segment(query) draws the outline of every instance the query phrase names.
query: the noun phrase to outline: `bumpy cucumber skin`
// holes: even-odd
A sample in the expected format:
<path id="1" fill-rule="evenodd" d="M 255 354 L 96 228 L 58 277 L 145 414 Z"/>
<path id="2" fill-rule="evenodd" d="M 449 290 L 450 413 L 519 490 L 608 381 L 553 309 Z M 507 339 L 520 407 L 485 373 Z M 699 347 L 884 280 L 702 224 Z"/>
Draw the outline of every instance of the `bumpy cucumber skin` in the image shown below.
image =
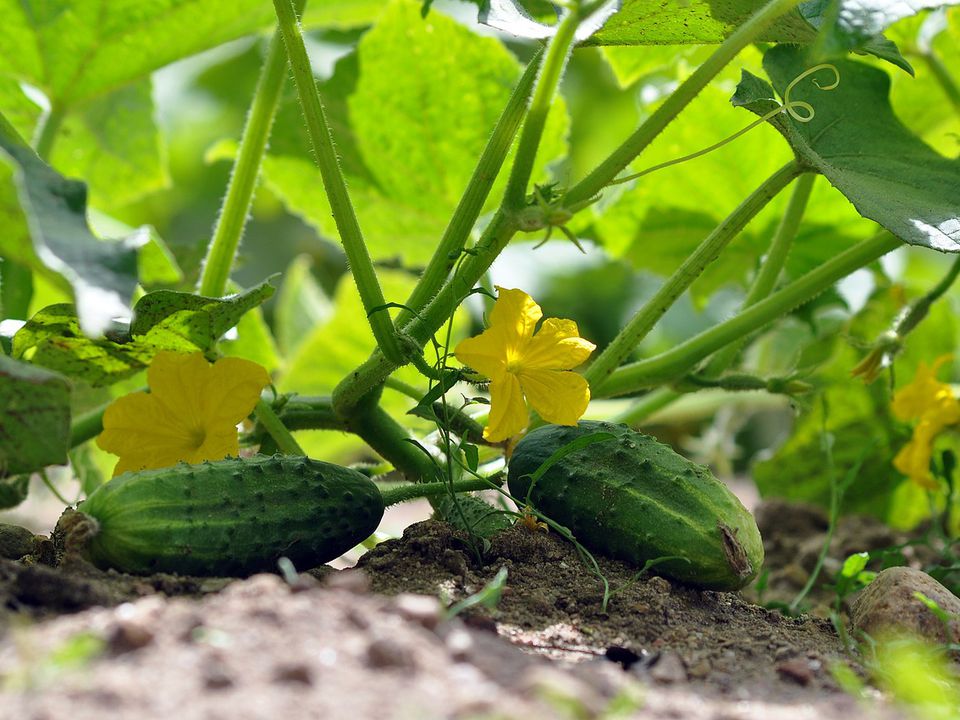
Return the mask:
<path id="1" fill-rule="evenodd" d="M 182 463 L 172 468 L 126 473 L 99 487 L 77 509 L 97 520 L 100 529 L 87 546 L 88 557 L 98 566 L 136 574 L 164 572 L 204 576 L 242 576 L 276 569 L 276 561 L 282 556 L 289 558 L 297 568 L 306 569 L 334 559 L 372 534 L 382 518 L 384 506 L 379 490 L 369 478 L 354 470 L 309 458 L 277 455 L 225 460 L 192 465 Z"/>
<path id="2" fill-rule="evenodd" d="M 755 520 L 739 499 L 704 466 L 697 465 L 650 437 L 622 425 L 582 420 L 578 426 L 545 426 L 532 431 L 519 442 L 510 460 L 507 483 L 512 494 L 522 502 L 529 492 L 532 504 L 553 520 L 568 527 L 579 541 L 588 549 L 639 565 L 656 558 L 676 555 L 686 559 L 666 560 L 653 568 L 653 572 L 705 589 L 735 590 L 744 586 L 758 574 L 764 558 L 763 544 Z M 568 455 L 547 470 L 530 492 L 530 476 L 557 450 L 578 438 L 597 432 L 612 433 L 617 438 L 598 441 Z"/>

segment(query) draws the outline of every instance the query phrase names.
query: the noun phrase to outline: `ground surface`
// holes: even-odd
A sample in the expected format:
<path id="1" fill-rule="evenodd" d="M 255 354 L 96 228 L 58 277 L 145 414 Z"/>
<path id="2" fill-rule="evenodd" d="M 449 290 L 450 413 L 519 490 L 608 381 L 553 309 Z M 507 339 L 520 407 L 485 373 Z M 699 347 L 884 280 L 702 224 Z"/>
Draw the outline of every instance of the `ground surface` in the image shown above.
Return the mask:
<path id="1" fill-rule="evenodd" d="M 481 562 L 465 539 L 443 524 L 430 521 L 411 525 L 402 538 L 385 542 L 362 558 L 356 570 L 307 573 L 292 583 L 268 574 L 237 582 L 169 577 L 136 578 L 98 571 L 78 562 L 59 568 L 0 560 L 0 717 L 22 720 L 104 718 L 582 718 L 623 717 L 734 720 L 901 718 L 895 709 L 848 696 L 838 689 L 830 669 L 836 663 L 852 664 L 829 621 L 810 615 L 795 619 L 750 603 L 738 594 L 697 591 L 657 577 L 635 578 L 635 570 L 614 561 L 599 561 L 612 593 L 605 611 L 602 607 L 603 584 L 571 547 L 553 534 L 517 527 L 493 538 Z M 807 530 L 791 527 L 786 535 L 764 527 L 770 557 L 777 563 L 767 594 L 792 595 L 805 580 L 811 562 L 801 544 L 814 545 L 823 517 L 794 509 L 790 515 Z M 479 590 L 505 567 L 508 579 L 495 612 L 477 606 L 448 621 L 437 598 L 452 602 Z M 862 521 L 837 534 L 837 546 L 890 542 L 889 532 Z M 783 507 L 757 512 L 762 524 L 782 525 Z"/>

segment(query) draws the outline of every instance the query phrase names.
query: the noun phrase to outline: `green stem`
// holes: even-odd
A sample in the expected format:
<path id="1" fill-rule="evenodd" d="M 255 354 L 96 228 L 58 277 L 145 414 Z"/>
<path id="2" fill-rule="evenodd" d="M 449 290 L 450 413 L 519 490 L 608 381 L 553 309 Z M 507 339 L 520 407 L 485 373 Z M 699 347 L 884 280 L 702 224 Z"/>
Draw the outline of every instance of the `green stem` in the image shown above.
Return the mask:
<path id="1" fill-rule="evenodd" d="M 771 293 L 782 270 L 803 216 L 816 174 L 806 173 L 798 178 L 786 210 L 779 224 L 760 269 L 743 303 L 743 307 L 750 307 Z M 633 406 L 616 418 L 616 421 L 636 425 L 657 411 L 671 404 L 685 394 L 670 387 L 662 387 L 653 390 L 645 395 Z M 709 378 L 716 377 L 732 365 L 742 346 L 742 339 L 723 348 L 713 355 L 703 374 Z"/>
<path id="2" fill-rule="evenodd" d="M 960 115 L 960 87 L 945 65 L 938 56 L 931 52 L 926 52 L 921 55 L 929 68 L 934 78 L 939 84 L 953 106 L 955 111 Z"/>
<path id="3" fill-rule="evenodd" d="M 221 297 L 226 291 L 228 280 L 250 210 L 263 157 L 266 150 L 287 72 L 287 58 L 281 33 L 277 30 L 271 40 L 265 62 L 260 73 L 226 192 L 204 263 L 198 289 L 199 294 L 208 297 Z M 305 0 L 297 0 L 298 12 L 302 10 Z"/>
<path id="4" fill-rule="evenodd" d="M 542 51 L 538 51 L 523 73 L 495 127 L 460 201 L 444 233 L 438 246 L 415 288 L 405 304 L 414 311 L 420 311 L 437 292 L 451 271 L 466 243 L 513 142 L 517 131 L 526 113 L 527 102 L 542 58 Z M 401 326 L 413 318 L 413 313 L 404 309 L 397 318 L 397 326 Z"/>
<path id="5" fill-rule="evenodd" d="M 656 412 L 670 405 L 685 394 L 668 387 L 660 387 L 652 390 L 642 396 L 624 412 L 616 416 L 613 421 L 619 423 L 624 423 L 632 427 L 636 426 Z"/>
<path id="6" fill-rule="evenodd" d="M 389 377 L 384 380 L 384 386 L 399 392 L 418 402 L 423 398 L 425 392 L 409 384 L 392 377 Z"/>
<path id="7" fill-rule="evenodd" d="M 287 400 L 278 413 L 279 419 L 287 430 L 293 431 L 300 430 L 331 430 L 342 431 L 346 429 L 343 421 L 334 411 L 329 397 L 296 396 Z"/>
<path id="8" fill-rule="evenodd" d="M 306 456 L 306 454 L 297 442 L 289 430 L 274 411 L 270 404 L 261 399 L 257 404 L 254 411 L 258 422 L 269 434 L 281 452 L 288 455 Z"/>
<path id="9" fill-rule="evenodd" d="M 742 49 L 754 41 L 775 20 L 798 5 L 801 0 L 771 0 L 740 26 L 672 93 L 664 101 L 635 132 L 606 159 L 586 177 L 571 188 L 565 196 L 564 203 L 569 207 L 588 200 L 598 194 L 644 150 L 665 128 Z"/>
<path id="10" fill-rule="evenodd" d="M 598 398 L 625 394 L 673 380 L 685 374 L 697 363 L 719 349 L 760 328 L 816 296 L 847 275 L 901 246 L 902 242 L 888 233 L 884 232 L 849 249 L 732 318 L 655 357 L 623 366 L 610 375 L 600 386 L 592 389 L 593 396 Z"/>
<path id="11" fill-rule="evenodd" d="M 572 8 L 563 18 L 549 44 L 522 131 L 504 197 L 503 208 L 515 211 L 523 208 L 526 204 L 527 188 L 533 169 L 542 136 L 558 85 L 571 51 L 575 33 L 581 19 L 579 8 Z"/>
<path id="12" fill-rule="evenodd" d="M 501 211 L 497 211 L 470 255 L 464 259 L 459 268 L 422 312 L 407 324 L 403 329 L 420 347 L 424 346 L 447 320 L 505 247 L 516 231 L 516 225 Z M 332 399 L 335 410 L 342 416 L 347 416 L 362 399 L 381 385 L 384 381 L 398 366 L 390 360 L 378 349 L 361 365 L 340 382 L 333 392 Z"/>
<path id="13" fill-rule="evenodd" d="M 411 442 L 412 438 L 405 429 L 375 403 L 362 407 L 357 407 L 350 417 L 346 419 L 344 429 L 357 435 L 362 439 L 375 451 L 390 462 L 410 480 L 431 480 L 437 475 L 437 467 L 433 459 L 420 448 Z"/>
<path id="14" fill-rule="evenodd" d="M 946 274 L 931 290 L 912 305 L 909 310 L 897 324 L 894 329 L 895 334 L 901 339 L 910 333 L 927 315 L 931 306 L 952 286 L 960 273 L 960 257 L 957 257 Z"/>
<path id="15" fill-rule="evenodd" d="M 385 487 L 381 484 L 381 493 L 385 507 L 414 499 L 440 497 L 450 493 L 457 493 L 495 489 L 499 486 L 487 478 L 479 478 L 471 477 L 451 482 L 443 481 L 424 483 L 410 483 Z"/>
<path id="16" fill-rule="evenodd" d="M 351 202 L 321 100 L 317 89 L 292 0 L 274 0 L 274 5 L 297 87 L 308 131 L 335 222 L 362 302 L 379 348 L 390 361 L 398 366 L 406 363 L 389 314 L 384 308 L 386 303 Z"/>
<path id="17" fill-rule="evenodd" d="M 761 265 L 760 269 L 743 302 L 743 309 L 752 306 L 772 293 L 780 276 L 804 215 L 816 176 L 814 173 L 805 173 L 798 178 L 785 211 L 776 230 L 769 249 Z M 732 365 L 743 346 L 744 338 L 717 352 L 704 370 L 707 377 L 716 377 Z"/>
<path id="18" fill-rule="evenodd" d="M 757 213 L 761 210 L 785 187 L 803 171 L 796 161 L 791 161 L 766 180 L 707 237 L 655 294 L 634 316 L 617 336 L 586 370 L 584 375 L 592 388 L 603 385 L 605 380 L 630 354 L 664 314 L 690 285 Z"/>
<path id="19" fill-rule="evenodd" d="M 57 103 L 52 103 L 50 111 L 44 117 L 37 136 L 35 146 L 35 150 L 38 156 L 46 162 L 48 162 L 56 139 L 64 121 L 66 116 L 66 110 Z"/>

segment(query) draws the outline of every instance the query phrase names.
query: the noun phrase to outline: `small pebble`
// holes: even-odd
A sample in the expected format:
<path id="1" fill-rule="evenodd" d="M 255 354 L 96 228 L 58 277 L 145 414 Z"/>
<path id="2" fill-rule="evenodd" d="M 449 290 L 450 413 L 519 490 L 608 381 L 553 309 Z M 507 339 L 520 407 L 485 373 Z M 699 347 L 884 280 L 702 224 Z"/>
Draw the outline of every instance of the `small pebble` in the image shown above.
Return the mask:
<path id="1" fill-rule="evenodd" d="M 34 551 L 36 542 L 34 533 L 27 529 L 16 525 L 0 523 L 0 557 L 13 560 L 18 560 Z"/>
<path id="2" fill-rule="evenodd" d="M 776 666 L 776 670 L 778 674 L 782 679 L 791 681 L 801 686 L 807 687 L 811 684 L 815 676 L 814 671 L 809 660 L 798 658 L 780 661 Z"/>
<path id="3" fill-rule="evenodd" d="M 960 643 L 960 600 L 941 584 L 929 575 L 919 570 L 905 567 L 894 567 L 881 571 L 872 582 L 858 595 L 851 609 L 851 624 L 854 629 L 876 638 L 885 634 L 910 634 L 937 643 Z M 948 629 L 940 619 L 922 602 L 914 596 L 917 591 L 933 601 L 951 618 Z"/>
<path id="4" fill-rule="evenodd" d="M 649 674 L 654 681 L 661 684 L 678 684 L 687 682 L 688 676 L 684 661 L 677 652 L 669 651 L 665 651 L 661 655 L 659 660 L 651 668 Z"/>
<path id="5" fill-rule="evenodd" d="M 118 655 L 142 649 L 152 643 L 154 639 L 154 633 L 147 627 L 141 623 L 131 620 L 120 620 L 108 631 L 107 646 L 111 654 Z"/>
<path id="6" fill-rule="evenodd" d="M 442 609 L 439 600 L 433 596 L 402 593 L 393 600 L 392 607 L 395 612 L 406 620 L 420 625 L 430 630 L 436 629 L 442 618 Z"/>
<path id="7" fill-rule="evenodd" d="M 216 690 L 228 689 L 234 685 L 234 680 L 224 664 L 219 661 L 210 661 L 205 666 L 203 672 L 203 677 L 204 685 L 207 689 Z"/>
<path id="8" fill-rule="evenodd" d="M 377 669 L 416 669 L 415 661 L 409 649 L 397 641 L 387 638 L 380 638 L 372 641 L 368 646 L 366 656 L 368 666 Z"/>
<path id="9" fill-rule="evenodd" d="M 658 576 L 651 576 L 647 582 L 647 586 L 650 590 L 659 594 L 668 594 L 671 592 L 672 588 L 668 580 Z"/>
<path id="10" fill-rule="evenodd" d="M 307 665 L 302 663 L 289 664 L 281 665 L 275 668 L 273 675 L 273 681 L 277 683 L 310 686 L 313 685 L 313 673 Z"/>

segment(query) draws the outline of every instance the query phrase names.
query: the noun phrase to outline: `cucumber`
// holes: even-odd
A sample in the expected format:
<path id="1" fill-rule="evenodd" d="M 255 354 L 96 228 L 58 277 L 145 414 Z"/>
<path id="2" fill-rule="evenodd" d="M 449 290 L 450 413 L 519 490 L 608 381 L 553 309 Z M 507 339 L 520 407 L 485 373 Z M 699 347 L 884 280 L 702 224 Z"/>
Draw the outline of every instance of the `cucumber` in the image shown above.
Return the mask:
<path id="1" fill-rule="evenodd" d="M 517 444 L 509 463 L 508 485 L 513 496 L 522 502 L 528 498 L 534 507 L 559 524 L 567 526 L 583 547 L 640 566 L 651 560 L 670 557 L 652 566 L 655 573 L 701 588 L 732 591 L 743 587 L 759 573 L 764 557 L 761 537 L 754 518 L 735 495 L 705 467 L 695 464 L 654 439 L 622 425 L 582 420 L 577 426 L 543 426 L 529 433 Z M 609 433 L 615 436 L 571 451 L 549 466 L 531 487 L 531 477 L 553 454 L 575 440 L 597 433 Z"/>
<path id="2" fill-rule="evenodd" d="M 375 532 L 385 509 L 379 490 L 368 477 L 347 468 L 309 458 L 277 455 L 224 460 L 193 465 L 183 463 L 171 468 L 125 473 L 98 487 L 77 509 L 82 515 L 95 520 L 83 531 L 92 535 L 86 543 L 85 553 L 95 565 L 135 574 L 162 572 L 207 576 L 242 576 L 276 569 L 276 561 L 282 556 L 289 558 L 296 567 L 306 569 L 334 559 Z"/>

